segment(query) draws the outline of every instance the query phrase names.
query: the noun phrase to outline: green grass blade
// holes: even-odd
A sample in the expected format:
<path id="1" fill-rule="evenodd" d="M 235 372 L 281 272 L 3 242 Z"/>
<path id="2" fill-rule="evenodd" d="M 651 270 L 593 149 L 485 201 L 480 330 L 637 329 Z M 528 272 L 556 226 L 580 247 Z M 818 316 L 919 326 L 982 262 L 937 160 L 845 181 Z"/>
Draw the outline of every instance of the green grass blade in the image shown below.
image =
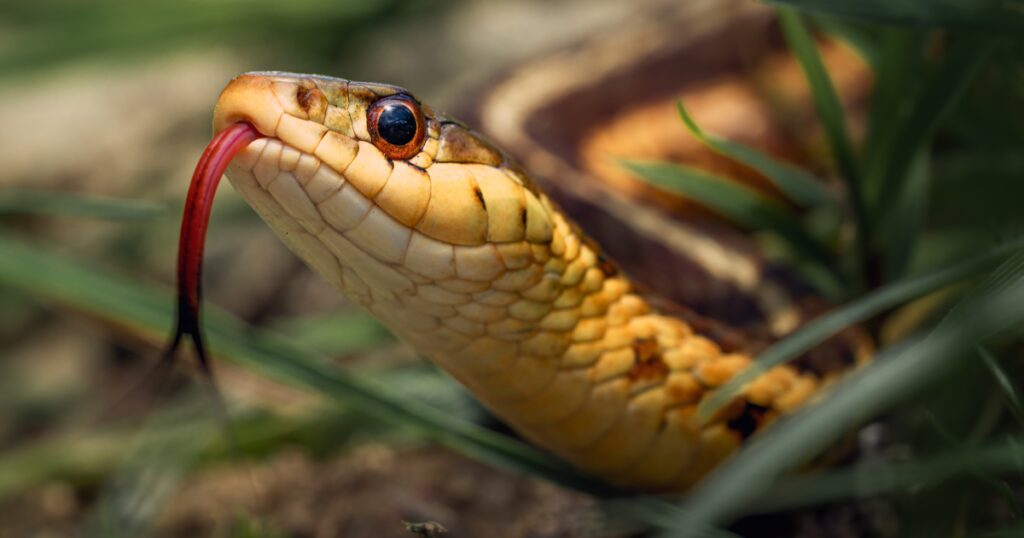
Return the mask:
<path id="1" fill-rule="evenodd" d="M 80 217 L 116 220 L 134 220 L 153 219 L 165 214 L 166 208 L 160 205 L 147 202 L 54 191 L 28 190 L 5 190 L 0 193 L 0 216 L 13 215 L 34 215 Z"/>
<path id="2" fill-rule="evenodd" d="M 632 496 L 603 501 L 601 507 L 607 516 L 607 520 L 601 529 L 610 535 L 639 536 L 650 536 L 654 538 L 677 536 L 671 531 L 653 534 L 649 531 L 656 529 L 671 529 L 674 522 L 687 516 L 686 508 L 677 506 L 663 499 L 650 496 Z M 701 526 L 686 529 L 691 533 L 702 538 L 739 538 L 737 534 L 711 526 Z"/>
<path id="3" fill-rule="evenodd" d="M 0 500 L 12 497 L 28 488 L 55 481 L 65 481 L 77 486 L 95 484 L 118 467 L 141 436 L 140 425 L 107 427 L 87 434 L 74 431 L 47 437 L 12 447 L 0 453 Z M 247 457 L 262 457 L 285 445 L 299 445 L 310 454 L 323 454 L 335 452 L 355 436 L 379 433 L 395 434 L 384 429 L 390 425 L 373 420 L 342 406 L 329 406 L 323 409 L 317 408 L 301 415 L 280 415 L 261 410 L 232 413 L 230 429 L 238 446 L 230 447 L 223 434 L 217 435 L 203 451 L 202 461 L 219 460 L 240 455 Z M 428 368 L 401 368 L 374 373 L 368 380 L 385 386 L 397 384 L 406 387 L 403 394 L 420 402 L 435 406 L 459 417 L 478 415 L 478 408 L 470 409 L 465 401 L 468 397 L 463 390 L 453 387 L 454 381 Z M 146 427 L 169 422 L 163 417 L 174 415 L 184 398 L 177 398 L 160 408 L 155 416 L 146 417 Z M 205 410 L 195 415 L 209 422 L 211 418 L 205 400 L 200 402 Z M 163 430 L 179 428 L 176 422 L 159 428 L 159 434 L 171 433 Z"/>
<path id="4" fill-rule="evenodd" d="M 1008 406 L 1019 424 L 1024 425 L 1024 398 L 1014 382 L 999 363 L 999 362 L 985 347 L 978 347 L 977 351 L 998 385 L 1002 391 Z"/>
<path id="5" fill-rule="evenodd" d="M 880 312 L 955 283 L 990 267 L 1002 259 L 1024 248 L 1024 238 L 991 248 L 982 254 L 973 256 L 962 262 L 927 274 L 910 278 L 884 286 L 808 323 L 798 330 L 762 352 L 750 366 L 723 386 L 701 404 L 698 415 L 704 420 L 714 415 L 740 392 L 745 385 L 761 374 L 773 367 L 795 358 L 842 330 L 865 320 Z"/>
<path id="6" fill-rule="evenodd" d="M 893 24 L 914 27 L 948 27 L 979 30 L 991 30 L 1018 36 L 1024 29 L 1024 16 L 1015 0 L 952 0 L 939 2 L 932 0 L 774 0 L 766 0 L 768 4 L 788 7 L 804 11 L 860 20 L 865 22 Z"/>
<path id="7" fill-rule="evenodd" d="M 878 27 L 868 23 L 825 15 L 816 15 L 811 17 L 812 25 L 831 37 L 845 43 L 858 53 L 871 67 L 874 72 L 882 62 L 883 58 L 883 52 L 880 46 L 880 32 Z"/>
<path id="8" fill-rule="evenodd" d="M 881 189 L 879 182 L 883 175 L 880 170 L 884 169 L 894 146 L 899 124 L 904 122 L 926 76 L 926 48 L 929 36 L 926 32 L 914 31 L 898 28 L 886 28 L 881 33 L 879 46 L 882 52 L 879 63 L 874 71 L 875 81 L 871 95 L 864 149 L 866 200 L 877 200 Z"/>
<path id="9" fill-rule="evenodd" d="M 974 81 L 995 49 L 997 44 L 991 40 L 983 41 L 975 37 L 954 41 L 941 66 L 922 85 L 922 93 L 909 104 L 909 112 L 906 118 L 893 129 L 892 143 L 877 169 L 880 176 L 872 178 L 871 183 L 880 186 L 875 213 L 875 219 L 886 219 L 904 194 L 909 170 L 915 157 L 919 154 Z"/>
<path id="10" fill-rule="evenodd" d="M 821 59 L 814 40 L 801 18 L 796 12 L 788 9 L 778 9 L 778 16 L 783 32 L 791 50 L 801 66 L 810 89 L 816 112 L 824 130 L 841 176 L 846 184 L 847 192 L 857 225 L 856 252 L 857 267 L 861 267 L 867 255 L 867 243 L 870 237 L 870 225 L 864 198 L 863 183 L 859 166 L 848 132 L 843 111 L 834 87 Z"/>
<path id="11" fill-rule="evenodd" d="M 1024 212 L 1020 211 L 1019 200 L 1024 199 L 1024 182 L 1019 181 L 1024 175 L 1024 152 L 1011 152 L 982 146 L 974 151 L 950 152 L 944 155 L 936 155 L 934 161 L 934 182 L 930 201 L 931 211 L 937 215 L 942 215 L 942 226 L 949 228 L 984 226 L 989 223 L 998 223 L 1001 230 L 1021 229 L 1024 218 Z M 978 178 L 985 178 L 985 186 L 979 189 Z"/>
<path id="12" fill-rule="evenodd" d="M 831 254 L 825 246 L 805 232 L 795 215 L 785 207 L 748 187 L 724 178 L 720 178 L 694 168 L 667 163 L 627 161 L 623 163 L 624 167 L 652 185 L 681 194 L 729 218 L 742 226 L 755 230 L 773 233 L 785 241 L 790 248 L 804 259 L 814 262 L 834 274 Z"/>
<path id="13" fill-rule="evenodd" d="M 308 56 L 320 56 L 326 43 L 339 43 L 338 36 L 349 33 L 373 17 L 386 13 L 390 16 L 402 11 L 402 3 L 391 0 L 384 2 L 361 2 L 350 0 L 296 0 L 289 2 L 270 0 L 235 1 L 231 0 L 156 0 L 145 2 L 127 2 L 123 0 L 95 0 L 88 3 L 51 1 L 47 2 L 0 2 L 0 19 L 13 37 L 0 42 L 0 78 L 21 76 L 88 58 L 117 59 L 180 51 L 184 47 L 207 47 L 211 45 L 246 44 L 251 48 L 265 46 L 265 37 L 273 33 L 278 50 L 295 50 L 296 61 L 309 62 Z"/>
<path id="14" fill-rule="evenodd" d="M 905 275 L 918 240 L 924 229 L 928 213 L 928 204 L 932 181 L 930 157 L 927 151 L 920 151 L 909 172 L 905 188 L 895 209 L 882 227 L 887 233 L 886 249 L 883 261 L 887 283 L 894 281 Z"/>
<path id="15" fill-rule="evenodd" d="M 934 331 L 926 336 L 912 339 L 883 351 L 872 364 L 845 380 L 825 400 L 783 420 L 753 439 L 742 451 L 713 472 L 690 493 L 686 507 L 689 518 L 671 522 L 674 529 L 686 529 L 691 525 L 709 525 L 726 521 L 750 510 L 751 506 L 761 499 L 781 475 L 809 461 L 852 429 L 896 404 L 955 367 L 977 343 L 1017 328 L 1024 322 L 1024 280 L 1019 260 L 1011 258 L 1002 267 L 1010 269 L 1000 274 L 1001 282 L 983 286 L 953 309 Z"/>
<path id="16" fill-rule="evenodd" d="M 1004 528 L 969 534 L 967 538 L 1019 538 L 1024 535 L 1024 524 L 1018 523 L 1008 525 Z"/>
<path id="17" fill-rule="evenodd" d="M 216 357 L 234 362 L 259 374 L 282 383 L 314 391 L 378 419 L 407 428 L 419 435 L 476 458 L 502 466 L 532 473 L 573 488 L 596 493 L 611 493 L 616 489 L 575 471 L 534 448 L 446 413 L 400 396 L 396 388 L 390 391 L 343 370 L 326 366 L 319 356 L 270 331 L 249 328 L 228 314 L 208 307 L 204 324 L 211 349 Z M 0 284 L 11 286 L 47 301 L 60 303 L 156 339 L 162 339 L 171 328 L 173 316 L 173 303 L 171 290 L 141 285 L 100 270 L 83 267 L 80 262 L 42 250 L 0 231 Z"/>
<path id="18" fill-rule="evenodd" d="M 756 170 L 768 179 L 787 197 L 802 207 L 810 208 L 824 206 L 836 206 L 838 202 L 831 192 L 818 180 L 798 167 L 778 161 L 750 147 L 705 133 L 692 118 L 681 100 L 676 100 L 677 110 L 684 124 L 692 135 L 714 151 Z"/>
<path id="19" fill-rule="evenodd" d="M 82 524 L 82 535 L 121 538 L 148 535 L 163 506 L 170 501 L 176 488 L 185 478 L 188 470 L 196 465 L 204 450 L 213 444 L 218 435 L 217 421 L 207 411 L 208 401 L 200 403 L 198 398 L 183 405 L 164 409 L 141 426 L 138 438 L 122 453 L 123 458 L 99 489 L 99 495 Z"/>
<path id="20" fill-rule="evenodd" d="M 371 379 L 365 380 L 339 369 L 325 367 L 322 358 L 269 331 L 248 328 L 229 314 L 207 307 L 205 324 L 210 347 L 216 357 L 234 362 L 254 372 L 283 383 L 312 390 L 364 414 L 407 429 L 420 437 L 433 440 L 462 453 L 502 467 L 523 471 L 569 487 L 599 495 L 623 495 L 618 489 L 578 472 L 532 447 L 459 418 L 449 410 L 441 411 L 417 401 L 406 399 Z M 57 302 L 156 339 L 166 335 L 173 320 L 173 303 L 170 290 L 136 283 L 105 271 L 85 267 L 71 259 L 48 252 L 0 231 L 0 284 L 18 288 L 48 302 Z M 630 519 L 650 525 L 681 518 L 685 510 L 659 498 L 641 496 L 630 499 Z M 735 537 L 730 533 L 706 526 L 701 528 L 702 535 L 723 538 Z"/>
<path id="21" fill-rule="evenodd" d="M 784 479 L 770 489 L 768 493 L 752 509 L 759 513 L 769 513 L 834 502 L 852 498 L 862 498 L 914 489 L 937 483 L 959 476 L 976 473 L 999 474 L 1024 471 L 1024 438 L 1016 437 L 977 447 L 965 447 L 914 461 L 899 463 L 868 463 L 823 474 L 795 476 Z"/>
<path id="22" fill-rule="evenodd" d="M 851 194 L 860 193 L 859 184 L 860 174 L 855 153 L 848 132 L 843 111 L 833 84 L 826 70 L 814 40 L 800 16 L 790 9 L 779 9 L 778 16 L 788 45 L 801 66 L 810 88 L 815 108 L 826 134 L 841 175 L 850 184 Z"/>
<path id="23" fill-rule="evenodd" d="M 325 314 L 284 320 L 275 325 L 275 329 L 302 346 L 327 355 L 340 356 L 367 350 L 394 339 L 388 331 L 370 315 L 360 310 L 351 310 L 340 312 L 333 312 Z"/>
<path id="24" fill-rule="evenodd" d="M 965 475 L 972 480 L 985 485 L 994 493 L 1001 496 L 1010 507 L 1011 511 L 1015 514 L 1020 514 L 1022 508 L 1013 489 L 1005 482 L 994 477 L 992 471 L 984 467 L 974 458 L 965 458 L 961 463 Z M 942 419 L 930 410 L 926 410 L 924 414 L 935 435 L 946 445 L 945 450 L 941 453 L 956 453 L 978 448 L 978 438 L 971 433 L 967 439 L 961 440 L 960 436 L 953 432 Z M 939 468 L 930 473 L 920 477 L 923 486 L 944 482 L 948 479 L 947 469 Z M 931 445 L 935 440 L 930 440 L 926 445 Z"/>

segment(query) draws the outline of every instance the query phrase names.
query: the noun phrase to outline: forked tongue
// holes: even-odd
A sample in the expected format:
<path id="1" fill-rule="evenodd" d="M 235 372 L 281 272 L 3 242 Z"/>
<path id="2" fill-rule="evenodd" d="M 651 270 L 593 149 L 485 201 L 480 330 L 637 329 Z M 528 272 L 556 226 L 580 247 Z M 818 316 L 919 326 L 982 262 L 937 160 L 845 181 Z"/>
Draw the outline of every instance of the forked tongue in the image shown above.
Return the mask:
<path id="1" fill-rule="evenodd" d="M 200 320 L 202 267 L 205 239 L 214 196 L 218 185 L 228 165 L 236 155 L 253 141 L 263 136 L 250 123 L 240 122 L 231 125 L 215 135 L 203 153 L 193 174 L 185 203 L 180 234 L 177 267 L 177 316 L 176 327 L 164 354 L 163 363 L 171 363 L 184 336 L 189 336 L 194 345 L 200 366 L 208 380 L 212 383 L 213 376 L 208 354 L 202 336 Z"/>

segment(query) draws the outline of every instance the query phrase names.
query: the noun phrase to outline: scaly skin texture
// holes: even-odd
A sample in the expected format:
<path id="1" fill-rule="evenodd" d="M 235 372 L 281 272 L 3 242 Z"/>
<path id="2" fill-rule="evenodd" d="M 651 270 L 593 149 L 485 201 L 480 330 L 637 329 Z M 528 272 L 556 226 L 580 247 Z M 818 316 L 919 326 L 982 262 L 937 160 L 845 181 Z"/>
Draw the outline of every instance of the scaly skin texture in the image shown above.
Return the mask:
<path id="1" fill-rule="evenodd" d="M 681 320 L 658 312 L 584 234 L 499 150 L 462 125 L 423 107 L 427 139 L 418 153 L 406 160 L 389 159 L 373 143 L 367 125 L 367 111 L 378 98 L 407 92 L 396 87 L 285 73 L 250 73 L 232 80 L 218 100 L 214 122 L 217 132 L 234 122 L 249 121 L 266 137 L 252 143 L 236 157 L 226 173 L 234 186 L 293 251 L 344 293 L 374 314 L 383 324 L 465 385 L 491 410 L 527 438 L 574 465 L 623 486 L 651 491 L 684 491 L 776 416 L 798 408 L 824 381 L 783 365 L 753 381 L 735 403 L 708 424 L 701 424 L 694 413 L 700 401 L 750 363 L 749 355 L 726 353 Z"/>

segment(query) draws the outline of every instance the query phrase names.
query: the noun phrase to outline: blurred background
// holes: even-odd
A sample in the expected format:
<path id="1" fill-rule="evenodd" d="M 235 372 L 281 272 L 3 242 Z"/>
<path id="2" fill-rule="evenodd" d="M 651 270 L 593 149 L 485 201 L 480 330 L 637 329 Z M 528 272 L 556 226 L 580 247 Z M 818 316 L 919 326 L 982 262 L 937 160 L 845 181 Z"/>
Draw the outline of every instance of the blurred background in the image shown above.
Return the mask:
<path id="1" fill-rule="evenodd" d="M 919 330 L 929 333 L 970 286 L 901 288 L 910 279 L 981 257 L 1019 237 L 1024 174 L 1024 25 L 1019 6 L 999 1 L 822 2 L 803 15 L 835 91 L 834 108 L 858 155 L 846 168 L 816 94 L 794 54 L 793 33 L 783 37 L 773 7 L 742 1 L 680 1 L 542 0 L 376 1 L 342 0 L 119 0 L 11 2 L 0 2 L 0 430 L 0 536 L 429 536 L 402 523 L 437 521 L 453 536 L 630 536 L 659 521 L 635 503 L 630 525 L 610 525 L 599 491 L 555 477 L 464 391 L 307 270 L 229 187 L 222 187 L 210 224 L 204 289 L 218 382 L 228 406 L 227 416 L 189 364 L 156 381 L 153 366 L 172 327 L 174 270 L 180 213 L 192 168 L 210 137 L 211 106 L 230 77 L 252 69 L 309 72 L 402 85 L 438 110 L 451 111 L 501 138 L 508 130 L 488 114 L 503 107 L 536 113 L 510 98 L 545 87 L 546 81 L 518 82 L 523 73 L 552 71 L 550 61 L 611 39 L 591 60 L 598 66 L 628 48 L 649 59 L 647 72 L 619 74 L 617 91 L 565 94 L 509 148 L 548 181 L 568 170 L 692 227 L 713 229 L 767 272 L 791 271 L 797 298 L 818 297 L 813 314 L 881 290 L 905 292 L 867 315 L 864 333 L 883 351 Z M 768 507 L 718 512 L 710 521 L 739 536 L 1015 536 L 1021 529 L 1019 355 L 1018 310 L 1001 317 L 998 341 L 962 338 L 954 359 L 918 365 L 937 374 L 919 380 L 912 369 L 878 392 L 878 408 L 856 417 L 849 410 L 874 396 L 866 389 L 845 406 L 842 463 L 883 465 L 820 480 Z M 685 126 L 674 108 L 680 95 L 701 127 L 817 176 L 849 207 L 848 167 L 861 169 L 879 210 L 860 261 L 850 262 L 858 232 L 848 209 L 820 212 L 800 207 L 758 166 L 707 148 Z M 826 245 L 830 277 L 821 278 L 769 222 L 746 219 L 718 203 L 734 191 L 708 194 L 690 184 L 650 187 L 607 156 L 690 164 L 735 183 L 797 218 L 807 236 Z M 684 299 L 694 294 L 700 313 L 729 319 L 743 286 L 720 292 L 736 299 L 724 308 L 715 287 L 681 284 L 659 253 L 632 269 Z M 918 471 L 881 487 L 864 477 L 901 475 L 884 465 L 919 462 Z M 813 315 L 808 312 L 758 334 L 766 346 Z M 647 27 L 659 22 L 680 40 L 708 33 L 683 51 Z M 548 169 L 527 142 L 550 144 L 561 163 Z M 828 447 L 785 464 L 801 469 Z M 944 450 L 983 446 L 954 460 Z M 693 76 L 662 85 L 666 72 Z M 1019 266 L 1000 273 L 1012 281 Z"/>

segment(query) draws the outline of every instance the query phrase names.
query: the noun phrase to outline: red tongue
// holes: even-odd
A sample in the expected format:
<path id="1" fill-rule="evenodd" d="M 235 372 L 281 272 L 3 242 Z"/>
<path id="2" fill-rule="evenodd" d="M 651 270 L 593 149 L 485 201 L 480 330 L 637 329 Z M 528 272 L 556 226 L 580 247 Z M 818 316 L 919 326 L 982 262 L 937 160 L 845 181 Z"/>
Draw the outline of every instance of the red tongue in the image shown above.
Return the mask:
<path id="1" fill-rule="evenodd" d="M 242 122 L 233 124 L 216 135 L 204 151 L 193 174 L 184 209 L 180 234 L 177 271 L 177 286 L 178 296 L 176 328 L 165 354 L 165 360 L 171 360 L 184 335 L 189 335 L 194 343 L 201 366 L 208 376 L 211 372 L 201 333 L 199 320 L 201 299 L 201 277 L 204 246 L 214 195 L 223 173 L 236 154 L 262 135 L 249 123 Z"/>

